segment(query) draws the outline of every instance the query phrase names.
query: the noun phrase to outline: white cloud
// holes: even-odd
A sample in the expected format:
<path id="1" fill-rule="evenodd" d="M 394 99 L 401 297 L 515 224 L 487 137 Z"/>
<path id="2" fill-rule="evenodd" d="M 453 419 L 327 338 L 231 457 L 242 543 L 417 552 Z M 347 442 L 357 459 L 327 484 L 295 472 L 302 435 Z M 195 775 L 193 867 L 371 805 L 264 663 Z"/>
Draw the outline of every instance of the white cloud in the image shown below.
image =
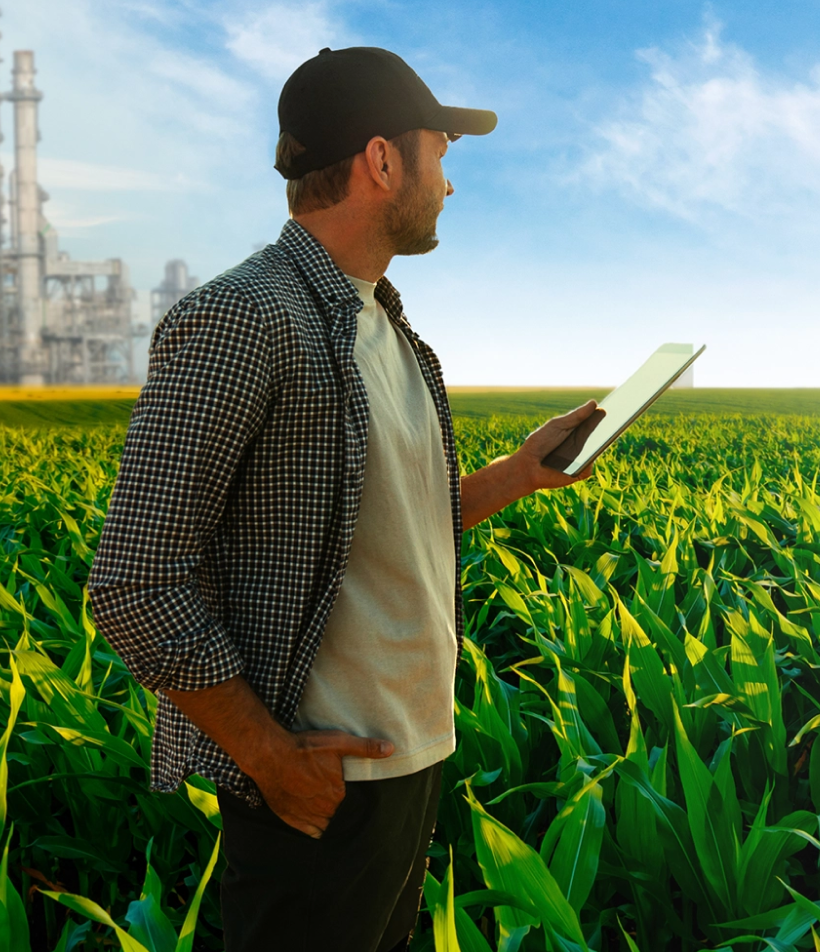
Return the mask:
<path id="1" fill-rule="evenodd" d="M 73 204 L 50 201 L 44 210 L 48 222 L 61 234 L 74 236 L 87 230 L 125 220 L 124 216 L 118 215 L 89 215 L 85 214 Z"/>
<path id="2" fill-rule="evenodd" d="M 621 103 L 617 116 L 597 128 L 597 141 L 578 176 L 604 186 L 618 186 L 649 205 L 658 206 L 686 219 L 698 219 L 716 209 L 751 218 L 805 210 L 807 200 L 815 207 L 820 201 L 820 70 L 814 69 L 801 83 L 762 70 L 745 50 L 721 40 L 719 24 L 707 23 L 702 40 L 671 53 L 654 48 L 637 53 L 651 70 L 651 78 L 637 94 Z"/>
<path id="3" fill-rule="evenodd" d="M 177 191 L 194 187 L 193 183 L 178 174 L 167 176 L 142 170 L 46 157 L 38 159 L 38 178 L 46 189 L 77 190 L 97 192 L 124 191 L 128 192 L 163 191 Z M 3 162 L 11 167 L 13 163 L 12 156 L 6 156 Z"/>
<path id="4" fill-rule="evenodd" d="M 295 68 L 327 46 L 334 48 L 349 45 L 353 42 L 340 21 L 335 18 L 328 4 L 320 0 L 311 0 L 305 3 L 273 3 L 262 12 L 254 12 L 238 24 L 226 18 L 224 24 L 228 36 L 227 47 L 237 57 L 269 80 L 279 82 L 285 80 Z"/>

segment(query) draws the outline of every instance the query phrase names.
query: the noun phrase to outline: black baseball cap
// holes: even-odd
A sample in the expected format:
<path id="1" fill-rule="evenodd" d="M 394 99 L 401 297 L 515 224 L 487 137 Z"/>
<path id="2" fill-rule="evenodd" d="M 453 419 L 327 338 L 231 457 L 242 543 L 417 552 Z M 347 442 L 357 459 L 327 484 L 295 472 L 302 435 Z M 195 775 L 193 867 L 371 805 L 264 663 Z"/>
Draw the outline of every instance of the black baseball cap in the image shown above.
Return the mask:
<path id="1" fill-rule="evenodd" d="M 493 111 L 442 106 L 422 80 L 403 59 L 388 50 L 370 47 L 353 47 L 334 51 L 327 48 L 297 68 L 284 85 L 278 104 L 280 134 L 288 132 L 306 149 L 285 168 L 275 167 L 287 179 L 299 178 L 308 172 L 323 168 L 363 151 L 374 135 L 389 139 L 419 127 L 453 135 L 485 135 L 495 128 L 498 118 Z"/>

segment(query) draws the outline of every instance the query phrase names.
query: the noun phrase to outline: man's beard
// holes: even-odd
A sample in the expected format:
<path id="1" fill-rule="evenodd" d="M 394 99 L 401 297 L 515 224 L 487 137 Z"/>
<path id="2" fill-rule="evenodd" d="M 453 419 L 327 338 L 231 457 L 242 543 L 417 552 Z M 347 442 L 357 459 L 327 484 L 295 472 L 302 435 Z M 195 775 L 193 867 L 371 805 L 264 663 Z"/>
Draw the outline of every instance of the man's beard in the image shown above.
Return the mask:
<path id="1" fill-rule="evenodd" d="M 386 210 L 384 221 L 384 233 L 394 255 L 419 255 L 427 253 L 437 247 L 439 240 L 436 233 L 436 222 L 441 209 L 441 198 L 430 193 L 425 195 L 421 189 L 417 180 L 411 180 L 403 187 L 395 200 Z"/>

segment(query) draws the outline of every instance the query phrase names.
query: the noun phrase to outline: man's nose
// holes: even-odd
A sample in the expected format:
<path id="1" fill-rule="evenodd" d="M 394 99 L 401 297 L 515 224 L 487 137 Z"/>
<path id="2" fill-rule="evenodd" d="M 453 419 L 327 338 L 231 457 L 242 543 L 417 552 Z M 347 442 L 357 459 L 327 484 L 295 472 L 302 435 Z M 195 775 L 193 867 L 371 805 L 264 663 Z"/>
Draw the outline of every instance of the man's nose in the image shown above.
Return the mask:
<path id="1" fill-rule="evenodd" d="M 454 188 L 450 180 L 448 178 L 446 181 L 447 187 L 446 192 L 446 196 L 451 196 L 454 192 Z"/>

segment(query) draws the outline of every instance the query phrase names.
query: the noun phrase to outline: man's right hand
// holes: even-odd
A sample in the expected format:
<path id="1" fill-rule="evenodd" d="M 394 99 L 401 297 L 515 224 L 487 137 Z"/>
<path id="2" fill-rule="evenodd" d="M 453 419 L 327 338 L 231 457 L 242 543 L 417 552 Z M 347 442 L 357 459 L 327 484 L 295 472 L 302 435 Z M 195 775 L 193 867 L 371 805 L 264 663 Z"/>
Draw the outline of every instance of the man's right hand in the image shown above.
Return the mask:
<path id="1" fill-rule="evenodd" d="M 320 838 L 345 795 L 342 758 L 348 756 L 382 759 L 393 754 L 393 744 L 386 740 L 358 737 L 339 731 L 318 731 L 290 732 L 275 721 L 261 700 L 241 675 L 204 689 L 195 691 L 163 690 L 169 699 L 197 726 L 229 754 L 241 769 L 255 781 L 268 805 L 285 823 L 315 838 Z"/>
<path id="2" fill-rule="evenodd" d="M 306 731 L 289 734 L 292 741 L 283 748 L 281 737 L 277 737 L 271 750 L 262 755 L 248 769 L 270 809 L 287 824 L 315 838 L 320 838 L 345 795 L 342 758 L 348 756 L 382 759 L 391 755 L 394 748 L 389 741 L 370 738 L 361 738 L 339 731 L 324 731 Z"/>

